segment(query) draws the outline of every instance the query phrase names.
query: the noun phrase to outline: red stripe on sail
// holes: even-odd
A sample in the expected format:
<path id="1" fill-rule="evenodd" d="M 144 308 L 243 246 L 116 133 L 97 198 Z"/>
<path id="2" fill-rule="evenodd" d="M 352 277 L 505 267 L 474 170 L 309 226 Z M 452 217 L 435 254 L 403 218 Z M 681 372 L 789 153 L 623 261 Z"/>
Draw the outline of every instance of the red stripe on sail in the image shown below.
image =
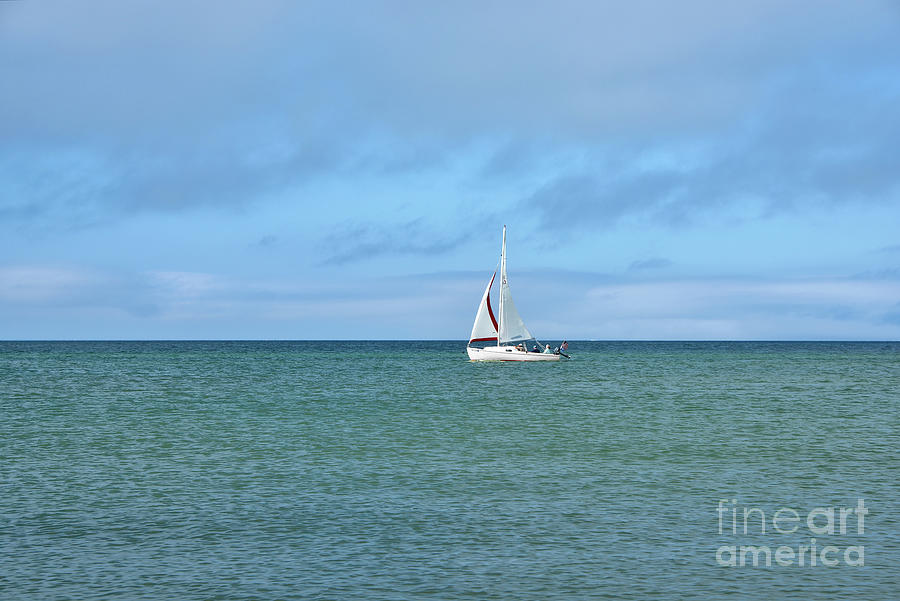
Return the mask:
<path id="1" fill-rule="evenodd" d="M 499 339 L 496 337 L 487 337 L 483 338 L 479 338 L 473 339 L 468 342 L 473 342 L 492 341 L 496 341 Z"/>
<path id="2" fill-rule="evenodd" d="M 489 291 L 493 283 L 496 274 L 496 270 L 492 276 L 491 283 L 489 284 L 487 298 L 486 296 L 487 305 L 489 316 L 492 322 L 494 329 L 499 331 L 499 327 L 492 310 Z"/>

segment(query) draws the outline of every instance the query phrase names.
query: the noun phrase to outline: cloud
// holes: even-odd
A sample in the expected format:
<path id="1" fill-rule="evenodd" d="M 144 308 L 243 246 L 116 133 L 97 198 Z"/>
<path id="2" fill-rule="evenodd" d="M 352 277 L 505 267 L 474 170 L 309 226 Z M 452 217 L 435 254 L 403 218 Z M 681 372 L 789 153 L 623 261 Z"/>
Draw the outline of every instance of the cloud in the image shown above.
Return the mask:
<path id="1" fill-rule="evenodd" d="M 278 278 L 242 277 L 220 273 L 173 271 L 151 271 L 130 273 L 38 266 L 11 266 L 0 269 L 0 331 L 5 338 L 31 339 L 164 338 L 286 338 L 305 339 L 437 338 L 467 334 L 477 297 L 484 285 L 483 273 L 437 273 L 398 277 L 364 277 L 286 281 Z"/>
<path id="2" fill-rule="evenodd" d="M 656 270 L 668 267 L 672 265 L 672 262 L 668 259 L 656 257 L 644 260 L 638 260 L 631 263 L 628 268 L 628 271 Z"/>
<path id="3" fill-rule="evenodd" d="M 851 277 L 854 279 L 863 280 L 900 280 L 900 268 L 894 267 L 896 268 L 871 269 L 855 274 Z"/>
<path id="4" fill-rule="evenodd" d="M 900 145 L 900 89 L 853 92 L 852 124 L 848 124 L 847 91 L 817 80 L 811 83 L 812 90 L 783 95 L 795 98 L 796 106 L 769 105 L 744 118 L 759 121 L 753 125 L 740 122 L 715 136 L 660 139 L 641 149 L 622 148 L 623 156 L 612 162 L 601 154 L 571 168 L 563 168 L 520 201 L 520 209 L 535 212 L 543 229 L 612 228 L 624 222 L 661 225 L 672 227 L 765 218 L 785 214 L 817 213 L 841 205 L 888 205 L 900 198 L 900 165 L 892 149 Z M 813 90 L 821 97 L 814 101 L 809 99 Z"/>
<path id="5" fill-rule="evenodd" d="M 737 338 L 766 339 L 872 337 L 880 339 L 898 334 L 877 329 L 885 313 L 895 306 L 900 290 L 897 282 L 875 281 L 863 282 L 851 279 L 757 280 L 712 280 L 695 279 L 604 285 L 591 289 L 586 296 L 590 301 L 590 314 L 600 316 L 607 322 L 621 322 L 615 326 L 618 331 L 622 323 L 681 322 L 678 320 L 711 321 L 717 324 L 732 323 L 732 335 Z M 715 329 L 703 328 L 693 334 L 683 333 L 689 338 L 717 337 Z"/>
<path id="6" fill-rule="evenodd" d="M 98 309 L 105 310 L 112 309 L 132 316 L 149 317 L 158 315 L 159 309 L 152 294 L 152 286 L 144 278 L 79 267 L 67 267 L 20 265 L 0 268 L 0 305 L 9 315 L 14 316 L 23 312 L 47 315 L 56 313 L 79 312 L 88 315 Z"/>
<path id="7" fill-rule="evenodd" d="M 895 190 L 898 90 L 895 83 L 897 11 L 888 5 L 757 2 L 738 6 L 695 0 L 675 6 L 566 3 L 560 6 L 460 3 L 438 9 L 388 3 L 365 9 L 325 3 L 273 3 L 248 8 L 237 3 L 196 3 L 170 10 L 153 3 L 96 2 L 89 14 L 74 7 L 51 7 L 38 3 L 8 3 L 3 6 L 0 64 L 8 92 L 0 97 L 0 214 L 11 220 L 96 224 L 145 212 L 181 212 L 192 209 L 241 210 L 317 180 L 375 174 L 387 178 L 445 166 L 483 144 L 500 146 L 486 164 L 470 168 L 474 182 L 540 167 L 543 182 L 527 203 L 547 228 L 558 228 L 564 217 L 580 216 L 585 225 L 611 224 L 633 214 L 671 223 L 690 222 L 699 213 L 752 196 L 776 210 L 808 197 L 836 201 L 848 196 L 881 198 Z M 699 138 L 713 152 L 690 169 L 653 168 L 619 173 L 594 160 L 554 170 L 555 156 L 629 154 L 629 146 L 674 153 Z M 777 126 L 733 147 L 734 132 L 778 113 L 784 110 Z M 294 202 L 311 203 L 309 197 L 294 195 Z"/>
<path id="8" fill-rule="evenodd" d="M 888 324 L 892 326 L 896 326 L 900 327 L 900 303 L 897 303 L 891 308 L 882 315 L 881 319 L 883 323 Z"/>
<path id="9" fill-rule="evenodd" d="M 322 238 L 318 245 L 325 257 L 322 261 L 322 265 L 340 265 L 386 255 L 437 255 L 452 251 L 473 237 L 472 229 L 467 229 L 455 234 L 449 234 L 441 228 L 427 226 L 421 217 L 396 225 L 384 225 L 376 223 L 347 223 L 336 227 Z"/>
<path id="10" fill-rule="evenodd" d="M 89 271 L 47 267 L 16 266 L 0 268 L 0 300 L 8 302 L 46 302 L 89 286 L 97 281 L 97 276 Z"/>
<path id="11" fill-rule="evenodd" d="M 265 235 L 256 242 L 255 246 L 262 248 L 269 248 L 275 246 L 278 242 L 278 238 L 273 235 Z"/>
<path id="12" fill-rule="evenodd" d="M 93 226 L 144 213 L 180 213 L 200 209 L 224 210 L 235 212 L 257 204 L 269 194 L 301 186 L 313 173 L 326 168 L 324 164 L 334 160 L 327 149 L 295 148 L 264 160 L 254 159 L 252 150 L 179 148 L 175 149 L 132 149 L 125 153 L 85 146 L 63 147 L 48 150 L 26 143 L 5 153 L 0 145 L 0 215 L 26 222 L 62 223 L 66 228 Z"/>
<path id="13" fill-rule="evenodd" d="M 125 273 L 47 266 L 11 266 L 0 269 L 0 325 L 6 337 L 35 338 L 46 323 L 55 326 L 48 337 L 63 338 L 163 338 L 463 338 L 468 332 L 488 274 L 464 272 L 436 272 L 388 278 L 376 276 L 288 282 L 275 278 L 234 276 L 223 273 L 164 271 Z M 900 281 L 844 278 L 763 279 L 701 278 L 636 280 L 623 276 L 550 270 L 517 272 L 512 283 L 518 310 L 532 330 L 543 339 L 797 339 L 897 339 L 900 335 L 897 318 Z"/>
<path id="14" fill-rule="evenodd" d="M 624 180 L 606 182 L 602 178 L 592 175 L 563 175 L 542 186 L 521 204 L 523 209 L 534 211 L 540 218 L 540 224 L 544 229 L 565 231 L 588 227 L 612 227 L 625 217 L 633 215 L 660 215 L 678 190 L 679 176 L 671 173 L 656 173 L 630 177 Z"/>

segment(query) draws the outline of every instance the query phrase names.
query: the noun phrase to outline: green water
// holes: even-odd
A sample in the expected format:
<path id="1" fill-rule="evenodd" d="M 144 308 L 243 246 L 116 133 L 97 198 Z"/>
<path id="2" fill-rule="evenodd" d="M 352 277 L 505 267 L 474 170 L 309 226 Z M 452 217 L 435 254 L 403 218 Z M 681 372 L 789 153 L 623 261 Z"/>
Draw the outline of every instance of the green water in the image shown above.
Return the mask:
<path id="1" fill-rule="evenodd" d="M 853 598 L 894 600 L 900 593 L 900 343 L 572 343 L 573 360 L 554 364 L 470 364 L 460 342 L 0 343 L 0 599 L 719 599 Z M 837 548 L 835 566 L 719 566 L 716 551 L 723 545 L 807 546 L 811 540 Z M 729 512 L 719 533 L 719 501 L 772 513 L 790 507 L 802 517 L 797 533 L 732 532 Z M 846 533 L 811 534 L 804 517 L 816 507 L 854 508 L 861 498 L 868 510 L 863 533 L 852 515 Z M 842 553 L 849 546 L 864 547 L 864 565 L 847 564 Z"/>

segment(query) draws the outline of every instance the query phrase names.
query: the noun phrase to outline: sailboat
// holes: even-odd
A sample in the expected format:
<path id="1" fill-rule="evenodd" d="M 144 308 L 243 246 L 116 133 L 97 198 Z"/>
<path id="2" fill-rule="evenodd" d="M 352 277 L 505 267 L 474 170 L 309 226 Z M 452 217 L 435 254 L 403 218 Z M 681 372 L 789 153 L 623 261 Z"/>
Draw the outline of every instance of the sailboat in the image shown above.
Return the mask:
<path id="1" fill-rule="evenodd" d="M 491 307 L 490 294 L 497 272 L 493 273 L 479 305 L 467 348 L 468 357 L 473 361 L 559 361 L 560 354 L 529 351 L 529 344 L 533 350 L 536 345 L 542 352 L 544 347 L 535 339 L 525 325 L 518 313 L 512 299 L 507 277 L 506 260 L 506 227 L 504 224 L 499 271 L 501 277 L 500 284 L 498 320 Z"/>

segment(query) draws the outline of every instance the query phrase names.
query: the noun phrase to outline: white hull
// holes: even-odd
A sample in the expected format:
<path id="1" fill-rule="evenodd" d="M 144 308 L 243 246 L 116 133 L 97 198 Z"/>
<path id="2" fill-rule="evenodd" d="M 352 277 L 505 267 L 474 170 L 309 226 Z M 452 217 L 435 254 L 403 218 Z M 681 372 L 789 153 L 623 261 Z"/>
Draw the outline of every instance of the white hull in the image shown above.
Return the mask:
<path id="1" fill-rule="evenodd" d="M 471 347 L 467 347 L 467 352 L 471 361 L 558 361 L 561 355 L 546 353 L 540 353 L 528 352 L 519 350 L 512 346 L 500 346 L 498 347 L 487 347 L 483 348 Z"/>

